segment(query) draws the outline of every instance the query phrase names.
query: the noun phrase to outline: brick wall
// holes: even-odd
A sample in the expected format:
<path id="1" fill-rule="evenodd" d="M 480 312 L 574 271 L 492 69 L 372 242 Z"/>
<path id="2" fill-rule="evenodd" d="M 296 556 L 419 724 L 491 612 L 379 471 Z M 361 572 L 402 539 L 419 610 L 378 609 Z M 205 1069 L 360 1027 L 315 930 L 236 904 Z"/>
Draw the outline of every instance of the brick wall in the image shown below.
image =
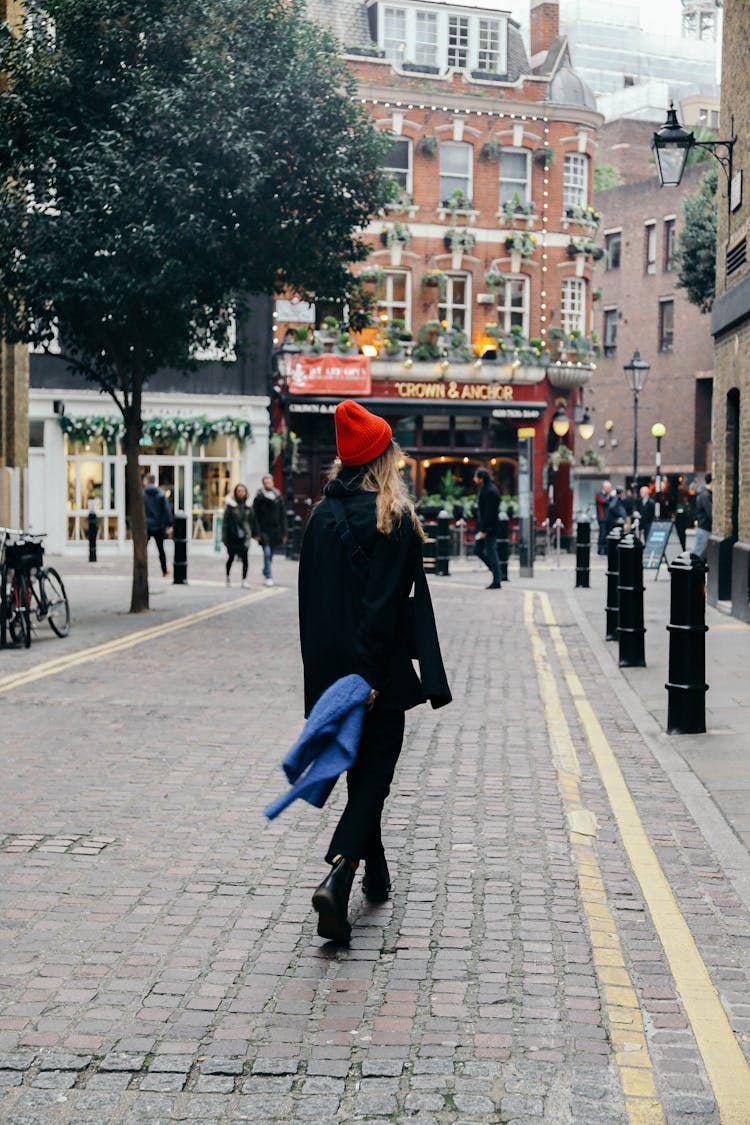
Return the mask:
<path id="1" fill-rule="evenodd" d="M 618 312 L 617 355 L 598 361 L 591 404 L 595 407 L 596 434 L 589 444 L 603 455 L 612 474 L 630 475 L 633 465 L 633 396 L 627 385 L 623 368 L 637 348 L 652 368 L 640 397 L 638 435 L 640 473 L 652 472 L 656 446 L 650 432 L 653 422 L 662 421 L 668 430 L 661 446 L 665 471 L 691 474 L 711 467 L 704 444 L 696 448 L 695 431 L 706 433 L 707 418 L 696 419 L 696 400 L 701 411 L 707 411 L 706 395 L 696 395 L 696 379 L 710 377 L 713 367 L 713 348 L 709 317 L 689 303 L 683 291 L 676 286 L 677 274 L 664 270 L 665 220 L 674 215 L 677 233 L 683 226 L 683 199 L 696 191 L 706 170 L 706 165 L 689 168 L 679 189 L 660 189 L 654 170 L 648 180 L 597 193 L 594 204 L 602 213 L 602 231 L 622 229 L 621 267 L 615 271 L 597 267 L 594 285 L 601 289 L 601 298 L 595 305 L 594 320 L 596 331 L 604 338 L 604 309 L 613 308 Z M 659 352 L 659 307 L 661 298 L 674 300 L 674 344 L 672 352 Z M 653 220 L 656 234 L 655 273 L 645 273 L 645 223 Z M 603 427 L 608 419 L 615 424 L 609 433 Z M 607 445 L 600 449 L 598 440 L 604 439 Z"/>
<path id="2" fill-rule="evenodd" d="M 559 3 L 546 0 L 531 0 L 530 15 L 530 51 L 532 58 L 539 53 L 548 50 L 554 40 L 559 34 Z"/>

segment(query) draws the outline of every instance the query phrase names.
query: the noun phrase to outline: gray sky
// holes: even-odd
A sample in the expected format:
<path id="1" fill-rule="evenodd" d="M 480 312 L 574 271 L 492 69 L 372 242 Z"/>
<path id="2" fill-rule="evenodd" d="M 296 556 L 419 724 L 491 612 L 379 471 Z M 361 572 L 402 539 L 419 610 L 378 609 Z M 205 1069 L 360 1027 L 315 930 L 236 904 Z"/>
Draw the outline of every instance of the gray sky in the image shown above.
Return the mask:
<path id="1" fill-rule="evenodd" d="M 669 32 L 678 33 L 681 25 L 681 0 L 638 0 L 640 5 L 641 25 L 644 30 L 655 32 Z M 528 28 L 529 14 L 529 0 L 510 0 L 507 4 L 501 2 L 501 7 L 511 10 L 514 17 L 519 20 L 524 28 Z M 561 0 L 563 9 L 570 0 Z"/>

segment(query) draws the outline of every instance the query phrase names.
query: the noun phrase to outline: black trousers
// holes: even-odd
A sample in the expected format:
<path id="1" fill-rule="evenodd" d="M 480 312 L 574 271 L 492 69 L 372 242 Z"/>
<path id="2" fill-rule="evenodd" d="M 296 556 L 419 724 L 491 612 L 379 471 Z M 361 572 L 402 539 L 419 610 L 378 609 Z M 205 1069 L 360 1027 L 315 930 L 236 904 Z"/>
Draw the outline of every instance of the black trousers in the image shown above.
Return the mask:
<path id="1" fill-rule="evenodd" d="M 486 534 L 483 539 L 475 539 L 475 553 L 488 568 L 492 574 L 493 582 L 499 585 L 501 582 L 501 570 L 497 546 L 497 539 L 496 535 Z"/>
<path id="2" fill-rule="evenodd" d="M 164 540 L 165 536 L 162 530 L 147 530 L 147 543 L 152 538 L 154 539 L 157 549 L 162 572 L 165 577 L 167 573 L 167 563 L 164 546 Z"/>
<path id="3" fill-rule="evenodd" d="M 375 708 L 365 715 L 356 763 L 347 773 L 348 801 L 333 835 L 326 859 L 330 863 L 337 854 L 356 860 L 374 858 L 382 851 L 381 818 L 403 742 L 405 719 L 404 711 L 379 710 Z"/>
<path id="4" fill-rule="evenodd" d="M 235 546 L 231 548 L 227 547 L 228 555 L 226 562 L 226 574 L 229 578 L 231 568 L 235 557 L 240 559 L 242 567 L 242 579 L 246 579 L 248 571 L 248 547 L 243 547 Z"/>

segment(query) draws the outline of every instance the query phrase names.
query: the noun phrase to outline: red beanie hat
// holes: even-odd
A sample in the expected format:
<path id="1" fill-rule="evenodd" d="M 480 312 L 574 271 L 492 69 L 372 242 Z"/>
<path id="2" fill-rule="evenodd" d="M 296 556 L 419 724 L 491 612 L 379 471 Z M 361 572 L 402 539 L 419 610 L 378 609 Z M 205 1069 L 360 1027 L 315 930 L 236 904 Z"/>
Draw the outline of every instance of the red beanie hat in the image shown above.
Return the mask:
<path id="1" fill-rule="evenodd" d="M 392 441 L 392 429 L 384 419 L 376 416 L 357 403 L 351 400 L 345 400 L 337 405 L 335 412 L 335 426 L 338 456 L 344 466 L 359 466 L 367 464 L 381 455 Z"/>

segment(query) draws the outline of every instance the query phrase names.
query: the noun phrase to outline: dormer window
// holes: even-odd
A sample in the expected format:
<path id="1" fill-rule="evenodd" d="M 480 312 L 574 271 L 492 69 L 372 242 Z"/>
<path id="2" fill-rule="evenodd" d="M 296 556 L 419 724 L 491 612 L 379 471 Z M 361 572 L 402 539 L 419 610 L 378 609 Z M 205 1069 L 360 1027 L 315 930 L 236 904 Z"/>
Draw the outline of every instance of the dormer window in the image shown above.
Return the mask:
<path id="1" fill-rule="evenodd" d="M 485 1 L 472 6 L 465 0 L 454 0 L 454 8 L 450 3 L 437 5 L 417 0 L 404 0 L 400 3 L 385 4 L 380 0 L 368 0 L 373 37 L 390 61 L 397 65 L 408 64 L 411 68 L 422 67 L 444 71 L 448 69 L 468 70 L 482 74 L 503 75 L 507 69 L 507 18 L 505 14 L 495 15 Z"/>

